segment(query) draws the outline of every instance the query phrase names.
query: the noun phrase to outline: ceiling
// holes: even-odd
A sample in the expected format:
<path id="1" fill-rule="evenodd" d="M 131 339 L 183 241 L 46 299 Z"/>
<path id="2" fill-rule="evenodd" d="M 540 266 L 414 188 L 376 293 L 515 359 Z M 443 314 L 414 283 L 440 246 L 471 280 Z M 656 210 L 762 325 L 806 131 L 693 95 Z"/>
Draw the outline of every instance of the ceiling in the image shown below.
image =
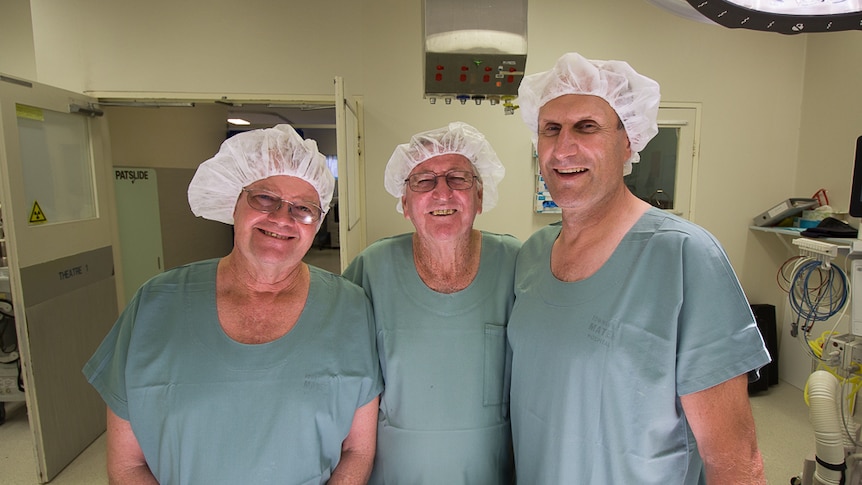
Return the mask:
<path id="1" fill-rule="evenodd" d="M 238 131 L 271 127 L 278 124 L 292 124 L 295 128 L 316 129 L 335 129 L 336 119 L 335 105 L 331 102 L 288 102 L 275 104 L 271 101 L 251 101 L 247 102 L 216 100 L 153 99 L 99 98 L 99 106 L 114 106 L 154 108 L 163 107 L 193 107 L 208 104 L 219 104 L 227 107 L 225 123 L 231 130 Z M 237 126 L 227 124 L 227 118 L 241 118 L 251 123 L 249 125 Z"/>
<path id="2" fill-rule="evenodd" d="M 232 126 L 233 129 L 253 129 L 272 126 L 284 123 L 290 124 L 297 128 L 335 128 L 335 105 L 323 105 L 317 104 L 297 105 L 240 104 L 233 103 L 228 111 L 228 117 L 245 119 L 252 124 L 245 126 Z"/>

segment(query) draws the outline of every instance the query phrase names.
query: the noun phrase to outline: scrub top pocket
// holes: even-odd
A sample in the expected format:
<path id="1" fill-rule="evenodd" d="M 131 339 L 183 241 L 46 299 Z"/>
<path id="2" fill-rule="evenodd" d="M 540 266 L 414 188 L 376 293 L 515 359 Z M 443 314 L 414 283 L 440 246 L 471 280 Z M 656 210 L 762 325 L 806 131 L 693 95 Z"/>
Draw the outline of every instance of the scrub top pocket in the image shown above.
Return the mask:
<path id="1" fill-rule="evenodd" d="M 488 406 L 494 406 L 506 403 L 509 401 L 505 383 L 506 377 L 506 326 L 486 322 L 484 332 L 484 378 L 483 405 Z"/>

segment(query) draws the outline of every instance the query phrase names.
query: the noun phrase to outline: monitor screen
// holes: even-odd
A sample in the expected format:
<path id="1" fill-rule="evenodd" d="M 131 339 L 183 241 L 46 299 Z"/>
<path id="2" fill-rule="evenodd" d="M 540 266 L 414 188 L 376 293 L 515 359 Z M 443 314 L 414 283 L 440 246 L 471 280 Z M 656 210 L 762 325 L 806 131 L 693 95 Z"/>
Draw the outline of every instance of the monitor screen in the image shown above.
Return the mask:
<path id="1" fill-rule="evenodd" d="M 852 182 L 849 211 L 850 215 L 854 217 L 858 217 L 862 218 L 862 136 L 857 138 L 856 145 L 855 160 L 852 177 Z"/>

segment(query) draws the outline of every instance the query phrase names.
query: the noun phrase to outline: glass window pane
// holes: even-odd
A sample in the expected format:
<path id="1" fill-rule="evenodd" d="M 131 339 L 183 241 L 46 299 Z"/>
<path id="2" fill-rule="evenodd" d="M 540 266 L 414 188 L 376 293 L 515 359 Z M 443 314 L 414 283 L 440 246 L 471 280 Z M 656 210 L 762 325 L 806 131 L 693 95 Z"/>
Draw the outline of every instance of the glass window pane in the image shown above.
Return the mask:
<path id="1" fill-rule="evenodd" d="M 17 121 L 23 171 L 24 189 L 31 224 L 47 224 L 97 218 L 92 157 L 90 152 L 88 120 L 84 116 L 47 110 L 16 104 Z"/>
<path id="2" fill-rule="evenodd" d="M 625 183 L 636 196 L 656 207 L 663 209 L 674 209 L 679 131 L 679 127 L 659 127 L 659 132 L 640 153 L 641 158 L 639 163 L 633 164 L 632 173 L 625 177 Z"/>

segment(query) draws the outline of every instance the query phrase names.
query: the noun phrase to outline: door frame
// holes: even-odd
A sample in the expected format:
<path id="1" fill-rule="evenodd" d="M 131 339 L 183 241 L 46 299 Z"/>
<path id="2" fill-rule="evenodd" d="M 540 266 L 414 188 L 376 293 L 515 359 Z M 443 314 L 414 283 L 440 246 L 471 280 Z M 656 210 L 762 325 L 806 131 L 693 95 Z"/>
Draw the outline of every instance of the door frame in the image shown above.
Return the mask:
<path id="1" fill-rule="evenodd" d="M 365 178 L 364 162 L 363 107 L 361 98 L 348 94 L 343 78 L 336 76 L 334 81 L 336 102 L 336 131 L 339 173 L 338 193 L 339 199 L 338 213 L 341 222 L 339 226 L 339 256 L 342 273 L 354 258 L 366 247 L 364 197 Z"/>
<path id="2" fill-rule="evenodd" d="M 242 105 L 253 104 L 268 104 L 320 106 L 335 107 L 336 111 L 343 110 L 347 104 L 357 117 L 356 136 L 360 144 L 364 139 L 364 125 L 362 97 L 343 93 L 343 81 L 339 76 L 341 91 L 335 89 L 331 95 L 248 94 L 244 93 L 217 94 L 211 93 L 146 92 L 126 91 L 85 91 L 86 95 L 97 99 L 100 103 L 132 106 L 139 104 L 213 103 Z M 340 221 L 350 221 L 350 212 L 358 213 L 358 227 L 350 227 L 349 231 L 358 230 L 359 237 L 346 238 L 347 224 L 340 224 L 339 230 L 344 233 L 340 239 L 340 257 L 342 270 L 351 262 L 344 255 L 357 254 L 366 247 L 365 192 L 365 184 L 363 156 L 364 150 L 359 145 L 357 157 L 359 180 L 354 183 L 359 192 L 352 200 L 357 201 L 359 206 L 351 209 L 350 204 L 346 203 L 349 198 L 345 188 L 339 182 L 339 202 L 338 213 Z M 340 141 L 345 135 L 341 134 L 337 120 L 333 127 L 336 131 L 336 138 Z M 344 162 L 339 160 L 339 172 Z M 351 241 L 358 247 L 351 247 Z M 340 87 L 336 80 L 336 88 Z M 343 99 L 337 99 L 343 94 Z"/>
<path id="3" fill-rule="evenodd" d="M 698 171 L 702 107 L 701 103 L 683 102 L 660 102 L 657 123 L 659 127 L 680 128 L 680 137 L 677 154 L 677 162 L 675 178 L 675 194 L 688 194 L 680 215 L 693 222 L 696 222 L 696 195 Z"/>

